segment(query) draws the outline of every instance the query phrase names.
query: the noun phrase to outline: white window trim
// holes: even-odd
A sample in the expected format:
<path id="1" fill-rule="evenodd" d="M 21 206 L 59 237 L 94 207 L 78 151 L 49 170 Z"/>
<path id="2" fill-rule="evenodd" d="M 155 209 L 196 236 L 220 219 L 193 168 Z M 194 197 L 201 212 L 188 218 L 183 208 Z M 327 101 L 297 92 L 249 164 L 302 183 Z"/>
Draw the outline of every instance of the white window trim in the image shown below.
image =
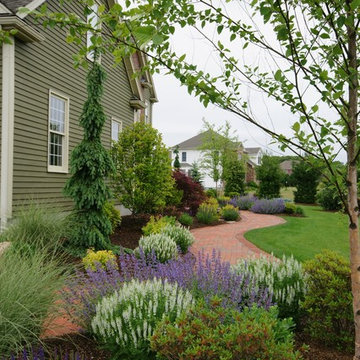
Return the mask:
<path id="1" fill-rule="evenodd" d="M 110 134 L 111 142 L 115 141 L 113 140 L 112 127 L 113 123 L 117 123 L 119 126 L 119 135 L 123 130 L 123 124 L 122 120 L 121 120 L 117 117 L 112 116 L 111 119 L 111 131 L 110 129 L 111 133 Z"/>
<path id="2" fill-rule="evenodd" d="M 152 123 L 151 118 L 151 105 L 149 100 L 145 100 L 146 108 L 145 106 L 144 113 L 144 120 L 146 124 L 150 124 Z"/>
<path id="3" fill-rule="evenodd" d="M 48 172 L 55 173 L 65 173 L 65 174 L 69 173 L 69 118 L 70 98 L 62 93 L 49 89 L 48 106 L 48 134 L 47 157 L 47 168 Z M 62 162 L 62 166 L 58 166 L 50 165 L 49 162 L 50 137 L 51 131 L 50 126 L 50 120 L 51 112 L 50 108 L 51 104 L 51 95 L 65 100 L 65 115 L 64 134 L 63 155 Z"/>

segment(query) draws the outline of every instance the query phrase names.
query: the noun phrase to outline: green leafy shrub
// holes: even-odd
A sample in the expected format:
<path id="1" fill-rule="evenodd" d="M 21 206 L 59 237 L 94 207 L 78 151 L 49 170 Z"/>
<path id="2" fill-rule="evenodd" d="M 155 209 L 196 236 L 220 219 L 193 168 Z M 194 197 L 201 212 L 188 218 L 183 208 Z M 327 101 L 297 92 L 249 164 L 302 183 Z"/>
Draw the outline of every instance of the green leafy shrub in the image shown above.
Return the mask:
<path id="1" fill-rule="evenodd" d="M 351 274 L 349 262 L 344 258 L 334 252 L 327 250 L 315 256 L 315 259 L 305 262 L 304 269 L 308 277 L 308 289 L 303 303 L 303 307 L 306 313 L 306 329 L 312 337 L 330 345 L 334 345 L 343 348 L 351 349 L 354 341 L 354 329 L 351 284 Z"/>
<path id="2" fill-rule="evenodd" d="M 186 213 L 183 213 L 178 219 L 179 223 L 183 225 L 183 226 L 187 226 L 190 227 L 193 223 L 193 217 L 190 215 Z"/>
<path id="3" fill-rule="evenodd" d="M 112 229 L 112 233 L 114 233 L 114 232 L 119 225 L 120 227 L 121 221 L 121 215 L 119 210 L 117 210 L 113 202 L 107 202 L 104 207 L 104 211 L 111 223 Z"/>
<path id="4" fill-rule="evenodd" d="M 143 121 L 139 121 L 124 129 L 119 136 L 119 141 L 114 143 L 111 149 L 111 153 L 116 169 L 112 177 L 112 185 L 115 195 L 124 206 L 129 209 L 135 214 L 144 213 L 149 213 L 151 214 L 163 209 L 167 204 L 168 199 L 173 195 L 175 183 L 172 177 L 172 168 L 168 150 L 163 143 L 161 135 L 151 124 L 147 124 Z"/>
<path id="5" fill-rule="evenodd" d="M 225 185 L 225 195 L 230 196 L 235 192 L 238 195 L 243 195 L 245 190 L 245 168 L 243 162 L 236 159 L 234 159 L 227 164 L 226 180 Z"/>
<path id="6" fill-rule="evenodd" d="M 26 247 L 34 250 L 37 248 L 42 249 L 46 248 L 49 252 L 57 252 L 61 250 L 62 246 L 62 242 L 69 234 L 70 230 L 70 226 L 65 214 L 59 210 L 38 204 L 34 203 L 26 207 L 24 207 L 17 213 L 13 223 L 5 232 L 1 234 L 1 241 L 7 241 L 11 242 L 13 246 L 22 248 Z"/>
<path id="7" fill-rule="evenodd" d="M 222 207 L 228 204 L 231 199 L 230 197 L 226 196 L 219 196 L 217 199 L 219 206 Z"/>
<path id="8" fill-rule="evenodd" d="M 176 282 L 171 284 L 160 279 L 155 279 L 142 282 L 138 280 L 133 280 L 125 284 L 113 294 L 103 298 L 98 304 L 96 308 L 96 313 L 91 324 L 93 332 L 113 355 L 117 359 L 135 359 L 133 360 L 155 358 L 155 354 L 150 352 L 149 339 L 155 329 L 158 322 L 166 315 L 169 321 L 175 321 L 176 317 L 183 311 L 185 311 L 191 307 L 193 303 L 193 299 L 189 291 L 179 288 Z"/>
<path id="9" fill-rule="evenodd" d="M 153 234 L 140 238 L 139 242 L 139 246 L 146 256 L 154 252 L 158 260 L 163 263 L 173 258 L 177 258 L 178 252 L 176 241 L 164 234 L 161 233 L 157 234 Z"/>
<path id="10" fill-rule="evenodd" d="M 162 230 L 161 234 L 163 234 L 174 240 L 176 244 L 180 249 L 183 254 L 187 253 L 189 248 L 193 243 L 194 241 L 194 237 L 190 231 L 186 228 L 182 226 L 168 225 Z"/>
<path id="11" fill-rule="evenodd" d="M 294 201 L 297 203 L 306 203 L 311 204 L 315 203 L 316 199 L 317 188 L 319 181 L 321 173 L 316 167 L 311 165 L 304 161 L 299 161 L 301 162 L 297 162 L 293 168 L 292 178 L 296 189 L 294 192 Z"/>
<path id="12" fill-rule="evenodd" d="M 116 265 L 116 257 L 112 251 L 106 250 L 95 251 L 91 249 L 88 249 L 87 254 L 82 260 L 82 262 L 86 270 L 89 269 L 93 270 L 93 271 L 97 270 L 99 266 L 104 269 L 106 270 L 109 264 L 109 262 L 112 266 Z"/>
<path id="13" fill-rule="evenodd" d="M 290 202 L 285 202 L 285 210 L 284 210 L 286 214 L 295 214 L 296 210 L 296 205 L 294 203 Z"/>
<path id="14" fill-rule="evenodd" d="M 229 205 L 224 206 L 222 209 L 222 216 L 224 220 L 229 221 L 234 221 L 238 220 L 240 216 L 239 213 L 238 209 L 234 207 L 235 206 L 229 204 Z"/>
<path id="15" fill-rule="evenodd" d="M 333 211 L 337 210 L 341 210 L 343 206 L 341 199 L 337 190 L 332 187 L 327 186 L 320 189 L 316 197 L 317 202 L 324 210 Z"/>
<path id="16" fill-rule="evenodd" d="M 174 323 L 170 319 L 166 318 L 158 325 L 154 334 L 151 338 L 151 348 L 158 353 L 161 359 L 178 360 L 204 360 L 220 360 L 252 359 L 263 360 L 273 359 L 292 360 L 301 359 L 300 354 L 294 350 L 293 339 L 291 331 L 292 324 L 290 319 L 282 320 L 277 319 L 277 310 L 273 307 L 268 311 L 261 308 L 254 307 L 250 309 L 246 308 L 241 313 L 230 308 L 224 309 L 221 305 L 221 299 L 214 298 L 209 307 L 202 302 L 198 303 L 196 307 L 188 312 L 181 315 Z"/>
<path id="17" fill-rule="evenodd" d="M 215 222 L 219 220 L 218 210 L 217 212 L 218 206 L 207 203 L 202 203 L 204 204 L 201 204 L 196 215 L 197 218 L 200 223 L 206 224 L 210 224 Z"/>
<path id="18" fill-rule="evenodd" d="M 161 232 L 166 225 L 175 225 L 176 221 L 176 218 L 171 216 L 162 216 L 164 217 L 159 216 L 157 217 L 151 216 L 149 221 L 148 222 L 142 229 L 144 235 L 147 236 L 152 234 L 156 234 Z"/>
<path id="19" fill-rule="evenodd" d="M 276 158 L 272 157 L 268 155 L 264 155 L 262 159 L 261 165 L 256 168 L 257 179 L 260 181 L 258 192 L 259 198 L 268 198 L 266 199 L 279 198 L 280 196 L 280 190 L 282 182 L 283 173 Z"/>
<path id="20" fill-rule="evenodd" d="M 23 249 L 18 243 L 17 246 L 11 245 L 0 257 L 0 355 L 6 355 L 21 352 L 25 345 L 31 345 L 38 341 L 40 336 L 44 329 L 44 321 L 47 320 L 51 321 L 50 315 L 56 314 L 59 294 L 65 283 L 65 279 L 67 275 L 66 267 L 61 264 L 61 258 L 57 255 L 50 256 L 47 248 L 42 249 L 38 246 L 30 250 L 26 245 Z"/>
<path id="21" fill-rule="evenodd" d="M 210 188 L 211 189 L 207 189 L 205 192 L 205 193 L 208 197 L 212 197 L 216 198 L 217 196 L 217 194 L 216 189 Z"/>
<path id="22" fill-rule="evenodd" d="M 303 208 L 298 206 L 297 208 L 296 206 L 295 213 L 295 214 L 301 216 L 305 216 L 305 213 Z"/>
<path id="23" fill-rule="evenodd" d="M 270 257 L 261 256 L 260 258 L 248 259 L 243 259 L 233 266 L 233 270 L 239 274 L 249 272 L 253 274 L 256 280 L 256 287 L 266 287 L 273 295 L 273 302 L 277 304 L 279 312 L 279 316 L 283 318 L 291 317 L 298 323 L 301 317 L 300 302 L 303 301 L 306 291 L 306 283 L 304 274 L 301 263 L 300 263 L 292 257 L 283 256 L 281 260 L 277 261 Z"/>

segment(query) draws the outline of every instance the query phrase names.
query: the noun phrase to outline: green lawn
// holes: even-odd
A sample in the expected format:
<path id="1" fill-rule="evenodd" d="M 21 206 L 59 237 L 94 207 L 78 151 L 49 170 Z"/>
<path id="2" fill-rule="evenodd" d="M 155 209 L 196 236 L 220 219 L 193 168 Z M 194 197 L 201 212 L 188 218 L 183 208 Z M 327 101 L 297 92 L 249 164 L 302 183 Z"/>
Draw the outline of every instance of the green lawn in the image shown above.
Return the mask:
<path id="1" fill-rule="evenodd" d="M 307 217 L 301 218 L 285 216 L 286 223 L 282 225 L 267 228 L 252 230 L 245 234 L 246 239 L 253 243 L 260 248 L 269 253 L 273 252 L 275 256 L 280 257 L 284 254 L 289 255 L 293 254 L 295 258 L 301 261 L 307 260 L 324 249 L 328 249 L 336 251 L 347 258 L 349 257 L 349 253 L 347 221 L 347 217 L 344 214 L 322 211 L 320 207 L 314 206 L 303 206 Z"/>

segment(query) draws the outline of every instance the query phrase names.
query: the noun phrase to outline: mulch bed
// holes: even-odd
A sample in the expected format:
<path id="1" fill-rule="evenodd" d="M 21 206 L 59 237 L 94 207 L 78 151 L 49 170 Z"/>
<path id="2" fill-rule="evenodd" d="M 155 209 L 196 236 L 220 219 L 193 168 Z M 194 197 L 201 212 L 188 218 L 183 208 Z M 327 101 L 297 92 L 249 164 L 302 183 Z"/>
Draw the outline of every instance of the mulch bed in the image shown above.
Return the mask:
<path id="1" fill-rule="evenodd" d="M 131 215 L 127 216 L 123 216 L 121 224 L 110 237 L 113 244 L 121 246 L 126 248 L 133 249 L 137 248 L 139 244 L 139 240 L 142 235 L 142 227 L 146 225 L 150 218 L 150 215 L 138 215 L 136 216 Z M 200 228 L 204 227 L 221 225 L 227 223 L 221 219 L 217 222 L 213 224 L 209 225 L 203 224 L 198 222 L 196 218 L 194 218 L 194 221 L 190 229 Z"/>

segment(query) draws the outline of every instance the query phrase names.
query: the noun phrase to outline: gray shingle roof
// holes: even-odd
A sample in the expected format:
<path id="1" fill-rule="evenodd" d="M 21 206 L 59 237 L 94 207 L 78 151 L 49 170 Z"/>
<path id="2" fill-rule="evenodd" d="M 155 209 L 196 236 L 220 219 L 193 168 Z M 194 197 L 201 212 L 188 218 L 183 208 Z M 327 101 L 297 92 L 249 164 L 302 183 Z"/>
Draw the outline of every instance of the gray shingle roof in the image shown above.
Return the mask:
<path id="1" fill-rule="evenodd" d="M 259 147 L 254 147 L 252 148 L 244 148 L 245 151 L 249 154 L 256 154 L 262 149 Z"/>
<path id="2" fill-rule="evenodd" d="M 0 0 L 0 3 L 7 7 L 10 10 L 15 14 L 20 7 L 25 7 L 34 0 Z"/>

